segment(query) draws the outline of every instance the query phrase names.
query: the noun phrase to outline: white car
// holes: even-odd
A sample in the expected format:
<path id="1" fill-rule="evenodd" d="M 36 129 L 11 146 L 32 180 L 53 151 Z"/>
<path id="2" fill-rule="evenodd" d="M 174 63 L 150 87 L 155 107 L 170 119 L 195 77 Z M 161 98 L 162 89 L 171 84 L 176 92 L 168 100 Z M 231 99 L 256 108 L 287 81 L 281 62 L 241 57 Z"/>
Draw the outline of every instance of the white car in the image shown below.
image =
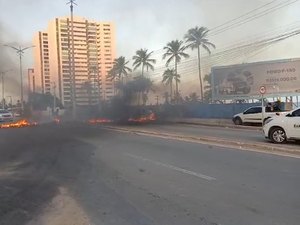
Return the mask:
<path id="1" fill-rule="evenodd" d="M 234 115 L 232 119 L 235 125 L 242 125 L 246 123 L 258 124 L 259 123 L 261 124 L 267 119 L 277 115 L 283 112 L 266 112 L 265 108 L 264 106 L 264 111 L 263 113 L 262 111 L 262 107 L 260 106 L 254 106 L 256 107 L 251 107 L 246 110 L 242 113 L 241 113 Z M 264 116 L 263 115 L 264 112 Z"/>
<path id="2" fill-rule="evenodd" d="M 285 115 L 282 115 L 270 118 L 265 121 L 263 128 L 263 130 L 265 137 L 275 143 L 284 143 L 289 140 L 300 140 L 300 108 L 298 108 Z"/>
<path id="3" fill-rule="evenodd" d="M 6 110 L 0 109 L 0 122 L 9 122 L 13 121 L 13 117 L 12 113 Z"/>

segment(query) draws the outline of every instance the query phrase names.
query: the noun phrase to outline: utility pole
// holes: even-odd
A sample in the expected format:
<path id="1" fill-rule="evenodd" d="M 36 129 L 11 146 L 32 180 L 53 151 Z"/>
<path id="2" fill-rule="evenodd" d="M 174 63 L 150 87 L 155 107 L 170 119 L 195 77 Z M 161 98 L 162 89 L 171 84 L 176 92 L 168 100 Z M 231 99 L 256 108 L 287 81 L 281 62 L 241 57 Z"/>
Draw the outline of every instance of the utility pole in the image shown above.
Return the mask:
<path id="1" fill-rule="evenodd" d="M 70 0 L 67 4 L 71 5 L 70 6 L 71 22 L 71 51 L 69 51 L 69 54 L 71 53 L 71 59 L 70 66 L 71 64 L 70 73 L 71 80 L 72 86 L 71 84 L 72 90 L 72 110 L 73 118 L 75 121 L 77 113 L 76 94 L 76 88 L 75 69 L 75 60 L 74 55 L 75 57 L 74 44 L 74 18 L 73 14 L 74 10 L 74 5 L 78 5 L 75 2 L 75 0 Z M 70 50 L 70 44 L 69 46 L 69 50 Z"/>
<path id="2" fill-rule="evenodd" d="M 6 70 L 8 71 L 4 71 L 0 72 L 1 76 L 2 90 L 2 108 L 5 109 L 5 102 L 6 104 L 5 97 L 5 82 L 4 77 L 6 73 L 12 71 L 10 70 Z"/>
<path id="3" fill-rule="evenodd" d="M 57 83 L 53 82 L 53 111 L 55 114 L 56 110 L 56 84 Z"/>
<path id="4" fill-rule="evenodd" d="M 156 99 L 157 105 L 159 105 L 159 96 L 157 94 Z"/>
<path id="5" fill-rule="evenodd" d="M 20 73 L 20 81 L 21 89 L 20 87 L 21 91 L 20 89 L 21 95 L 20 93 L 21 97 L 21 108 L 23 112 L 24 108 L 24 100 L 23 93 L 24 95 L 23 90 L 23 76 L 22 61 L 22 57 L 25 52 L 25 50 L 27 50 L 36 46 L 24 47 L 26 48 L 19 46 L 18 48 L 13 46 L 8 45 L 4 45 L 4 46 L 9 47 L 15 50 L 16 52 L 19 56 Z"/>
<path id="6" fill-rule="evenodd" d="M 5 109 L 5 104 L 4 89 L 4 72 L 1 73 L 2 87 L 2 108 Z"/>

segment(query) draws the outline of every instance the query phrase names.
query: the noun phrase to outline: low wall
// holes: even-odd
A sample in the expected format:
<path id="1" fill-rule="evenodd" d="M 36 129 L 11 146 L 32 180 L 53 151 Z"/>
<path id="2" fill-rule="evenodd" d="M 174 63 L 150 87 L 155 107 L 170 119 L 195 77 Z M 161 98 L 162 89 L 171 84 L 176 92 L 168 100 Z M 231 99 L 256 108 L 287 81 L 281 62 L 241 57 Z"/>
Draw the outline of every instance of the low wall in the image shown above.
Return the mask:
<path id="1" fill-rule="evenodd" d="M 244 111 L 248 108 L 254 106 L 258 106 L 261 104 L 257 103 L 249 103 L 245 104 L 189 104 L 184 106 L 184 117 L 195 118 L 232 118 L 232 116 L 236 114 Z"/>
<path id="2" fill-rule="evenodd" d="M 177 117 L 177 116 L 187 118 L 203 118 L 224 119 L 228 119 L 232 118 L 232 116 L 236 114 L 244 111 L 248 108 L 254 106 L 260 106 L 260 103 L 254 103 L 226 104 L 214 104 L 192 103 L 188 103 L 190 104 L 176 105 L 164 105 L 162 111 L 164 111 L 166 115 L 167 114 L 172 117 L 172 116 Z"/>

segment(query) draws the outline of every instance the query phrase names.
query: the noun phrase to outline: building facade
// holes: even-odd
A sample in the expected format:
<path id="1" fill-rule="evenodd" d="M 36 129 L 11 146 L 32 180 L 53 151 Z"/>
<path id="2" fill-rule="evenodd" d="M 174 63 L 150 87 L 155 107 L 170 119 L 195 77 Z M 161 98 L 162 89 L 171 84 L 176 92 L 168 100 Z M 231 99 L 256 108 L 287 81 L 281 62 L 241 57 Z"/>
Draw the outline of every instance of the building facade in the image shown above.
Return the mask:
<path id="1" fill-rule="evenodd" d="M 113 61 L 116 56 L 115 29 L 114 24 L 93 21 L 78 17 L 74 17 L 73 30 L 73 37 L 72 35 L 71 22 L 69 17 L 64 17 L 55 19 L 50 22 L 46 31 L 35 34 L 33 42 L 36 47 L 34 51 L 35 63 L 34 69 L 35 85 L 35 91 L 41 93 L 52 93 L 54 89 L 50 87 L 56 86 L 57 91 L 56 96 L 60 98 L 62 102 L 66 107 L 72 105 L 72 98 L 73 90 L 75 91 L 75 99 L 77 105 L 94 105 L 98 103 L 102 100 L 107 100 L 111 99 L 114 93 L 113 88 L 113 82 L 108 77 L 108 71 L 113 67 Z M 73 73 L 75 77 L 75 88 L 73 89 Z"/>
<path id="2" fill-rule="evenodd" d="M 33 68 L 29 68 L 28 71 L 28 94 L 33 93 L 35 93 L 36 92 L 35 79 L 34 69 Z"/>

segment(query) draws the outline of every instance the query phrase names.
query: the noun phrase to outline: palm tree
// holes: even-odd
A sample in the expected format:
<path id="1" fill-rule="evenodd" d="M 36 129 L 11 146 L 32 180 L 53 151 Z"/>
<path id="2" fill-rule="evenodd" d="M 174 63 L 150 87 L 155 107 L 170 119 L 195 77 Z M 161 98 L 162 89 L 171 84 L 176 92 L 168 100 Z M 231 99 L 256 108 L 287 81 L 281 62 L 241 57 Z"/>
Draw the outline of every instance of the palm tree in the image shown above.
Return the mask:
<path id="1" fill-rule="evenodd" d="M 198 27 L 197 25 L 197 27 L 189 29 L 186 35 L 185 36 L 186 43 L 188 43 L 188 48 L 189 46 L 192 50 L 197 49 L 198 53 L 198 63 L 199 75 L 200 85 L 201 99 L 203 100 L 204 95 L 203 92 L 203 87 L 201 74 L 201 70 L 200 51 L 200 47 L 201 47 L 206 50 L 210 55 L 211 53 L 210 47 L 215 48 L 215 45 L 208 40 L 207 38 L 209 30 L 205 27 Z"/>
<path id="2" fill-rule="evenodd" d="M 174 69 L 169 69 L 165 70 L 163 74 L 163 78 L 162 83 L 167 84 L 165 85 L 170 85 L 170 97 L 172 100 L 173 92 L 173 80 L 175 79 L 176 82 L 180 82 L 180 75 L 176 74 Z"/>
<path id="3" fill-rule="evenodd" d="M 163 96 L 165 100 L 165 104 L 169 104 L 169 93 L 167 92 L 166 91 L 163 95 Z"/>
<path id="4" fill-rule="evenodd" d="M 134 57 L 133 55 L 134 64 L 133 62 L 134 69 L 135 71 L 138 67 L 142 66 L 142 76 L 144 76 L 144 72 L 145 66 L 147 71 L 148 71 L 150 67 L 151 70 L 155 70 L 154 69 L 153 63 L 154 65 L 156 62 L 156 60 L 150 58 L 153 52 L 153 51 L 148 53 L 148 50 L 146 49 L 141 49 L 136 51 L 136 55 Z"/>
<path id="5" fill-rule="evenodd" d="M 110 78 L 115 79 L 117 77 L 123 82 L 123 78 L 128 76 L 128 73 L 132 71 L 127 65 L 129 62 L 130 61 L 126 61 L 125 57 L 122 56 L 114 60 L 113 67 L 109 72 L 109 77 L 112 77 Z"/>
<path id="6" fill-rule="evenodd" d="M 166 64 L 166 66 L 170 66 L 169 65 L 174 59 L 174 62 L 175 68 L 174 68 L 176 76 L 178 74 L 177 70 L 177 66 L 181 61 L 182 57 L 184 58 L 188 58 L 189 56 L 188 54 L 184 52 L 186 50 L 186 46 L 183 45 L 183 41 L 176 40 L 168 43 L 167 44 L 163 49 L 167 51 L 163 54 L 163 59 L 165 59 L 168 57 Z M 175 80 L 176 84 L 176 94 L 175 92 L 176 96 L 178 92 L 178 81 L 177 79 Z"/>

